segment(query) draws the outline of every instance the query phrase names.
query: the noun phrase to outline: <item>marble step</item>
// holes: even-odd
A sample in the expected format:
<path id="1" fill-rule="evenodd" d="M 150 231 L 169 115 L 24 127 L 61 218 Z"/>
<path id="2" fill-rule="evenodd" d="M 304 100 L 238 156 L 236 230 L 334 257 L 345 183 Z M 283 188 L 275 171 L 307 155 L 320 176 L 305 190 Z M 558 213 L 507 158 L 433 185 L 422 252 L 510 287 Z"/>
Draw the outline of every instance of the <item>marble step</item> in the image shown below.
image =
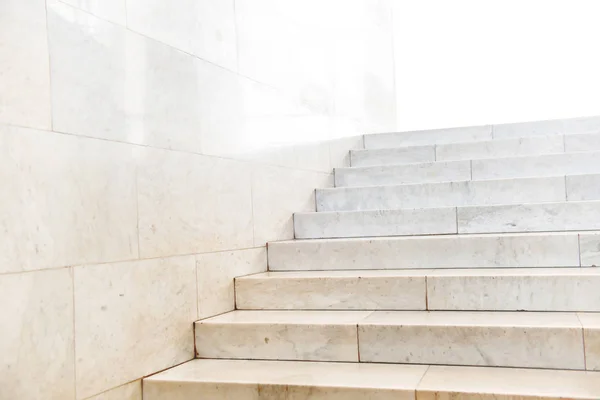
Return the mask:
<path id="1" fill-rule="evenodd" d="M 390 270 L 269 272 L 237 278 L 235 282 L 236 307 L 241 310 L 420 310 L 507 311 L 563 311 L 600 312 L 600 268 L 515 268 L 507 269 Z"/>
<path id="2" fill-rule="evenodd" d="M 196 358 L 321 361 L 428 364 L 517 367 L 586 370 L 586 357 L 594 366 L 600 354 L 595 342 L 584 341 L 584 329 L 597 335 L 599 314 L 580 314 L 589 317 L 591 321 L 580 320 L 577 313 L 535 312 L 405 311 L 235 311 L 195 323 Z"/>
<path id="3" fill-rule="evenodd" d="M 466 400 L 499 399 L 530 399 L 547 400 L 568 399 L 595 400 L 600 398 L 600 372 L 478 367 L 410 365 L 283 361 L 228 360 L 196 359 L 143 379 L 144 400 L 193 400 L 200 399 L 223 400 L 273 400 L 277 399 L 348 400 L 439 400 L 462 399 Z"/>
<path id="4" fill-rule="evenodd" d="M 354 150 L 350 151 L 351 166 L 358 167 L 405 164 L 440 161 L 468 160 L 533 155 L 551 154 L 567 152 L 582 152 L 600 150 L 600 133 L 593 134 L 563 135 L 542 136 L 452 143 L 445 144 L 364 150 Z"/>
<path id="5" fill-rule="evenodd" d="M 482 234 L 448 235 L 338 239 L 297 240 L 274 242 L 268 243 L 268 263 L 270 271 L 329 270 L 412 269 L 465 268 L 572 267 L 600 265 L 600 232 L 566 232 L 559 233 Z"/>
<path id="6" fill-rule="evenodd" d="M 443 161 L 398 165 L 338 168 L 334 169 L 335 187 L 372 186 L 461 181 L 474 180 L 544 177 L 591 174 L 600 174 L 600 152 L 574 152 L 566 153 L 524 156 L 520 157 L 481 159 L 475 160 Z"/>
<path id="7" fill-rule="evenodd" d="M 316 212 L 294 214 L 295 239 L 349 238 L 366 237 L 444 234 L 534 232 L 554 232 L 600 230 L 600 201 L 576 201 L 572 202 L 542 203 L 484 206 L 384 210 L 356 211 Z"/>
<path id="8" fill-rule="evenodd" d="M 410 208 L 423 208 L 513 204 L 591 200 L 600 200 L 600 173 L 589 175 L 576 175 L 536 178 L 516 178 L 473 181 L 465 181 L 361 187 L 317 189 L 316 194 L 317 211 L 353 211 Z"/>
<path id="9" fill-rule="evenodd" d="M 481 141 L 497 139 L 520 138 L 542 136 L 600 133 L 600 117 L 585 117 L 583 118 L 542 121 L 493 125 L 452 128 L 402 132 L 364 135 L 364 141 L 365 149 L 374 149 L 454 143 L 458 142 Z"/>

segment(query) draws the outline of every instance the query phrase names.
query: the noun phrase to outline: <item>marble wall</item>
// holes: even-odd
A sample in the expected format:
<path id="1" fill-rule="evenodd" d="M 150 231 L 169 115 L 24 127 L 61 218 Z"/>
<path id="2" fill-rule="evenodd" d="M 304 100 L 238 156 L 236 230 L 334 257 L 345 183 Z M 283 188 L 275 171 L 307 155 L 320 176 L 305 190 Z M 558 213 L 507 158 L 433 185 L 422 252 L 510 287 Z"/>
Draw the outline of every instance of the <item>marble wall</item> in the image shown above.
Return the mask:
<path id="1" fill-rule="evenodd" d="M 293 238 L 292 212 L 315 210 L 314 188 L 332 185 L 331 168 L 345 163 L 348 149 L 361 147 L 364 131 L 390 130 L 396 125 L 390 5 L 385 1 L 357 0 L 71 0 L 0 0 L 0 287 L 0 400 L 141 399 L 140 378 L 193 358 L 192 321 L 234 309 L 232 278 L 266 270 L 265 242 Z"/>

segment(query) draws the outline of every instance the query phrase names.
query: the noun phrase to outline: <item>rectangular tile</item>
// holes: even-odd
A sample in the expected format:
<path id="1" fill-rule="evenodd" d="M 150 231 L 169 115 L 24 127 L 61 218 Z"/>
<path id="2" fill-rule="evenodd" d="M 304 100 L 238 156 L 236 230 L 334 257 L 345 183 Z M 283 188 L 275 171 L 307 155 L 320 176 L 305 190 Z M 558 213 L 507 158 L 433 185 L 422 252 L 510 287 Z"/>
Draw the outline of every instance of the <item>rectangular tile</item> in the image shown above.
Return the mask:
<path id="1" fill-rule="evenodd" d="M 196 255 L 198 302 L 198 318 L 202 319 L 236 309 L 234 279 L 237 277 L 267 271 L 267 261 L 266 248 L 251 249 L 203 254 Z"/>
<path id="2" fill-rule="evenodd" d="M 584 331 L 584 338 L 586 361 L 586 369 L 589 370 L 600 371 L 600 314 L 596 313 L 579 313 L 578 316 L 582 324 Z"/>
<path id="3" fill-rule="evenodd" d="M 529 202 L 548 202 L 565 200 L 565 184 L 564 177 L 550 177 L 546 178 L 529 178 L 476 181 L 466 181 L 367 187 L 323 189 L 316 189 L 317 211 L 348 211 L 407 208 L 449 207 L 460 206 L 506 204 L 517 204 Z"/>
<path id="4" fill-rule="evenodd" d="M 378 362 L 515 367 L 563 369 L 584 369 L 583 344 L 580 325 L 576 314 L 558 313 L 535 313 L 433 312 L 403 311 L 401 312 L 376 312 L 359 324 L 360 357 L 362 362 Z"/>
<path id="5" fill-rule="evenodd" d="M 80 398 L 92 396 L 160 370 L 168 368 L 193 358 L 193 323 L 197 314 L 196 305 L 195 256 L 169 258 L 75 267 L 75 333 L 77 384 L 77 393 Z"/>
<path id="6" fill-rule="evenodd" d="M 493 135 L 495 139 L 515 137 L 521 137 L 558 134 L 570 134 L 596 132 L 600 131 L 600 117 L 584 117 L 578 118 L 553 120 L 526 122 L 494 125 L 493 130 Z"/>
<path id="7" fill-rule="evenodd" d="M 139 208 L 140 253 L 143 258 L 208 252 L 253 247 L 251 171 L 247 163 L 207 156 L 145 148 L 139 149 L 137 185 Z"/>
<path id="8" fill-rule="evenodd" d="M 569 201 L 600 200 L 600 174 L 590 174 L 588 175 L 578 175 L 566 176 L 566 182 L 567 198 Z"/>
<path id="9" fill-rule="evenodd" d="M 551 400 L 566 399 L 587 399 L 592 400 L 600 397 L 600 380 L 598 374 L 580 371 L 560 371 L 527 369 L 435 366 L 431 366 L 418 386 L 416 393 L 416 400 L 451 400 L 459 397 L 464 400 L 529 399 Z"/>
<path id="10" fill-rule="evenodd" d="M 209 398 L 248 399 L 278 399 L 351 400 L 375 399 L 380 400 L 414 400 L 416 387 L 428 366 L 392 365 L 312 362 L 236 360 L 194 360 L 187 363 L 145 379 L 144 384 L 144 400 L 157 400 L 168 398 L 172 400 L 185 400 L 202 393 Z"/>
<path id="11" fill-rule="evenodd" d="M 556 268 L 528 268 L 526 269 L 481 269 L 459 270 L 437 270 L 429 272 L 427 277 L 428 301 L 428 309 L 432 310 L 533 311 L 600 311 L 600 293 L 597 289 L 600 285 L 600 268 L 570 268 L 566 269 Z"/>
<path id="12" fill-rule="evenodd" d="M 415 183 L 438 182 L 468 180 L 471 178 L 470 161 L 452 161 L 448 162 L 424 163 L 393 166 L 360 167 L 356 168 L 335 168 L 335 187 L 386 185 Z"/>
<path id="13" fill-rule="evenodd" d="M 2 309 L 0 320 L 0 358 L 1 386 L 0 399 L 21 399 L 75 400 L 74 384 L 75 376 L 75 365 L 73 327 L 73 298 L 72 271 L 66 268 L 57 270 L 5 275 L 0 275 L 0 302 Z"/>
<path id="14" fill-rule="evenodd" d="M 477 160 L 472 160 L 472 179 L 476 180 L 487 179 L 512 178 L 523 177 L 536 177 L 570 175 L 589 174 L 600 173 L 600 163 L 597 162 L 600 156 L 600 152 L 591 152 L 587 153 L 574 153 L 547 155 L 527 156 L 521 157 Z"/>
<path id="15" fill-rule="evenodd" d="M 18 125 L 41 129 L 51 129 L 50 85 L 48 43 L 46 24 L 46 2 L 42 0 L 3 0 L 2 9 L 0 13 L 0 35 L 2 42 L 0 49 L 0 103 L 0 123 Z"/>
<path id="16" fill-rule="evenodd" d="M 308 270 L 404 269 L 425 268 L 479 268 L 512 267 L 579 267 L 579 253 L 578 236 L 575 232 L 567 234 L 533 234 L 436 236 L 396 238 L 339 239 L 327 239 L 304 241 L 276 242 L 270 243 L 268 251 L 269 269 L 273 271 Z"/>
<path id="17" fill-rule="evenodd" d="M 358 352 L 356 332 L 358 321 L 365 318 L 371 312 L 345 311 L 237 311 L 197 322 L 195 326 L 196 342 L 196 354 L 198 358 L 257 359 L 323 361 L 358 361 Z"/>
<path id="18" fill-rule="evenodd" d="M 237 53 L 234 0 L 224 0 L 216 2 L 208 0 L 180 0 L 176 2 L 168 2 L 157 0 L 127 0 L 127 6 L 128 28 L 213 63 L 232 70 L 237 70 Z"/>
<path id="19" fill-rule="evenodd" d="M 439 145 L 435 148 L 437 161 L 478 159 L 485 158 L 508 157 L 549 153 L 562 153 L 564 150 L 563 136 L 557 135 L 555 136 L 548 136 L 500 140 L 483 141 L 466 143 L 462 143 Z"/>
<path id="20" fill-rule="evenodd" d="M 600 233 L 580 233 L 579 238 L 580 252 L 581 266 L 586 267 L 590 266 L 595 267 L 600 266 Z"/>
<path id="21" fill-rule="evenodd" d="M 0 272 L 15 272 L 73 265 L 82 263 L 107 262 L 136 258 L 138 254 L 137 217 L 135 190 L 135 165 L 132 147 L 128 145 L 66 135 L 45 131 L 13 127 L 0 126 L 0 180 L 3 186 L 3 193 L 0 197 L 0 224 L 5 228 L 0 230 Z"/>
<path id="22" fill-rule="evenodd" d="M 597 130 L 598 133 L 592 134 L 570 135 L 565 135 L 564 137 L 565 151 L 570 152 L 581 152 L 596 151 L 600 151 L 600 125 Z"/>
<path id="23" fill-rule="evenodd" d="M 449 143 L 492 139 L 492 126 L 475 126 L 471 127 L 452 128 L 429 130 L 405 132 L 365 135 L 365 149 L 374 149 L 390 147 L 411 146 Z"/>
<path id="24" fill-rule="evenodd" d="M 361 167 L 396 164 L 406 164 L 426 162 L 433 162 L 436 160 L 435 153 L 435 146 L 432 145 L 428 146 L 415 146 L 400 148 L 379 149 L 365 150 L 357 150 L 350 153 L 352 167 Z"/>
<path id="25" fill-rule="evenodd" d="M 458 233 L 521 232 L 564 231 L 589 230 L 600 230 L 600 201 L 591 201 L 589 202 L 573 202 L 529 204 L 498 206 L 466 207 L 457 208 L 458 218 Z"/>
<path id="26" fill-rule="evenodd" d="M 200 151 L 200 134 L 203 127 L 199 111 L 205 93 L 206 81 L 212 77 L 204 70 L 200 73 L 200 61 L 190 55 L 132 32 L 124 27 L 100 19 L 56 0 L 48 0 L 48 31 L 51 59 L 53 128 L 58 131 L 106 139 L 186 151 Z"/>
<path id="27" fill-rule="evenodd" d="M 425 301 L 425 274 L 413 271 L 310 271 L 306 272 L 272 272 L 244 277 L 236 279 L 236 303 L 238 309 L 285 309 L 308 310 L 398 310 L 402 309 L 415 310 L 424 310 L 426 306 Z"/>
<path id="28" fill-rule="evenodd" d="M 378 210 L 370 211 L 339 212 L 299 213 L 294 214 L 294 221 L 295 235 L 296 239 L 359 237 L 392 236 L 439 234 L 447 234 L 456 233 L 456 208 L 432 208 L 427 209 Z"/>
<path id="29" fill-rule="evenodd" d="M 331 187 L 331 175 L 317 172 L 305 171 L 281 167 L 257 165 L 253 168 L 252 185 L 252 202 L 254 221 L 254 246 L 262 246 L 269 241 L 290 239 L 294 237 L 293 212 L 315 211 L 315 187 Z"/>

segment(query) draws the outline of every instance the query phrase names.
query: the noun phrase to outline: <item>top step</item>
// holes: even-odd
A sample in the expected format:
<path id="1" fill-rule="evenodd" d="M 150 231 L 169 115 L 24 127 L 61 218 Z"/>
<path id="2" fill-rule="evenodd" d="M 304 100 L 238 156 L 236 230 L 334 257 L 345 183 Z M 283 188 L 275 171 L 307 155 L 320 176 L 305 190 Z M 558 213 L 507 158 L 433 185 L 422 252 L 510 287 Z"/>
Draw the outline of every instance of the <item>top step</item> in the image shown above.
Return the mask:
<path id="1" fill-rule="evenodd" d="M 595 133 L 600 132 L 600 116 L 571 119 L 556 120 L 481 126 L 430 130 L 364 135 L 364 149 L 375 149 L 451 143 L 460 142 L 479 141 L 536 136 L 568 134 Z"/>

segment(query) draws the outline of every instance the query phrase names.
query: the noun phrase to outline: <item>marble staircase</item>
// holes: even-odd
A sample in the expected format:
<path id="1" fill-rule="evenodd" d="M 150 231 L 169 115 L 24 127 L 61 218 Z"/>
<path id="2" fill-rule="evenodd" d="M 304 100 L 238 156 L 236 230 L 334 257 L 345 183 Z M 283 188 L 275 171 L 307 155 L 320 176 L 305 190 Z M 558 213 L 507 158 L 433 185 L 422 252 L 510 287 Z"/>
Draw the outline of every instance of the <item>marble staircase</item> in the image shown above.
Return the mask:
<path id="1" fill-rule="evenodd" d="M 600 163 L 600 127 L 579 127 L 555 122 L 519 126 L 489 126 L 369 135 L 364 136 L 364 149 L 350 151 L 351 167 L 335 169 L 335 188 L 316 190 L 316 212 L 294 214 L 295 240 L 268 243 L 268 272 L 235 279 L 236 311 L 195 322 L 196 359 L 143 380 L 144 400 L 250 399 L 255 400 L 291 399 L 374 400 L 409 399 L 427 400 L 474 399 L 600 399 Z"/>

